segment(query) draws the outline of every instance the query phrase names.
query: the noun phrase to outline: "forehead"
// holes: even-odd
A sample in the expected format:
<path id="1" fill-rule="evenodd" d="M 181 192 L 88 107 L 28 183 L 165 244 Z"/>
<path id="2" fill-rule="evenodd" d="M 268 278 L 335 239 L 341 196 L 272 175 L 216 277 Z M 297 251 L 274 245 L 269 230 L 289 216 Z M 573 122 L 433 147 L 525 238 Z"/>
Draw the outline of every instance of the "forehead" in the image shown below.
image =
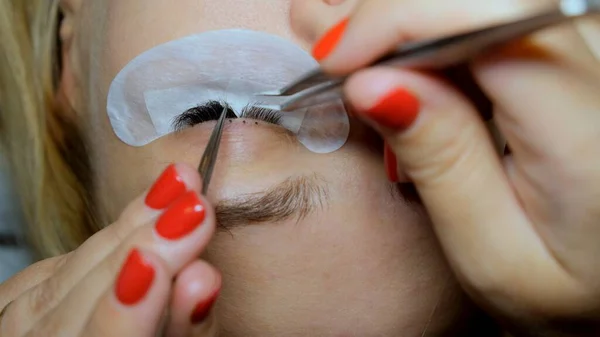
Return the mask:
<path id="1" fill-rule="evenodd" d="M 181 0 L 176 1 L 160 0 L 107 0 L 103 1 L 85 0 L 69 0 L 78 18 L 77 37 L 77 54 L 73 56 L 76 66 L 75 73 L 79 75 L 84 90 L 81 104 L 86 106 L 82 109 L 88 111 L 95 120 L 89 122 L 95 125 L 100 125 L 106 115 L 106 100 L 110 84 L 120 71 L 137 56 L 159 45 L 191 35 L 207 31 L 231 28 L 243 28 L 270 33 L 298 43 L 290 27 L 289 12 L 291 1 L 285 0 L 266 1 L 262 0 Z"/>
<path id="2" fill-rule="evenodd" d="M 136 56 L 149 49 L 169 41 L 205 31 L 232 28 L 244 28 L 271 33 L 293 40 L 293 35 L 289 26 L 289 1 L 278 0 L 274 1 L 254 0 L 180 0 L 176 1 L 156 0 L 110 0 L 108 1 L 87 1 L 92 6 L 99 6 L 104 7 L 94 11 L 92 15 L 105 17 L 96 19 L 104 22 L 104 37 L 99 43 L 104 46 L 104 68 L 113 77 L 130 61 Z"/>

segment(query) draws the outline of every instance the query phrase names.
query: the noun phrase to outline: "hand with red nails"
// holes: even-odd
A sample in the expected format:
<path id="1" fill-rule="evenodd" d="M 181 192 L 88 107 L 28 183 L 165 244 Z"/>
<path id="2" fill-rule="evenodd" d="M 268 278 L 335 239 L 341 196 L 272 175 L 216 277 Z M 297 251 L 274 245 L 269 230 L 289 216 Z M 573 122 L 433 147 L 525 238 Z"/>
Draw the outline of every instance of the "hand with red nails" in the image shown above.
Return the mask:
<path id="1" fill-rule="evenodd" d="M 211 206 L 200 194 L 201 180 L 195 169 L 184 165 L 170 165 L 149 191 L 131 203 L 118 220 L 89 239 L 73 253 L 36 263 L 0 287 L 0 308 L 5 308 L 0 321 L 0 335 L 4 337 L 39 336 L 129 336 L 150 337 L 162 334 L 166 336 L 215 336 L 216 324 L 209 314 L 221 287 L 221 274 L 205 261 L 198 260 L 215 230 L 215 215 Z"/>
<path id="2" fill-rule="evenodd" d="M 552 28 L 474 60 L 469 66 L 479 86 L 494 104 L 495 123 L 506 139 L 512 154 L 500 156 L 491 137 L 472 101 L 445 78 L 434 74 L 405 69 L 365 66 L 401 43 L 447 35 L 533 14 L 557 4 L 550 0 L 447 1 L 421 0 L 370 0 L 361 2 L 350 17 L 335 25 L 316 43 L 313 54 L 329 73 L 344 74 L 356 71 L 345 87 L 346 97 L 358 115 L 380 132 L 391 148 L 386 153 L 386 164 L 394 181 L 400 172 L 413 181 L 433 221 L 436 233 L 450 263 L 466 291 L 485 308 L 518 326 L 522 324 L 560 330 L 576 321 L 588 331 L 600 331 L 600 146 L 600 62 L 592 52 L 597 46 L 587 44 L 600 36 L 598 21 L 584 21 Z"/>

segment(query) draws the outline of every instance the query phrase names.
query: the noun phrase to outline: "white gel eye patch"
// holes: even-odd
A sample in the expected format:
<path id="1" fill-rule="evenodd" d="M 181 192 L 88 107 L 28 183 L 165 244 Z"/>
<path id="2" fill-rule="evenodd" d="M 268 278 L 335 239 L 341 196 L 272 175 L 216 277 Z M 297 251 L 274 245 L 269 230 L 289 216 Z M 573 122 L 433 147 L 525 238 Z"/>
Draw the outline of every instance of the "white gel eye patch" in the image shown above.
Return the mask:
<path id="1" fill-rule="evenodd" d="M 226 101 L 239 116 L 244 108 L 256 102 L 253 94 L 283 87 L 307 71 L 319 66 L 308 53 L 285 39 L 265 33 L 238 29 L 207 32 L 163 44 L 144 53 L 133 60 L 117 75 L 110 87 L 107 105 L 107 112 L 115 134 L 124 142 L 132 146 L 143 146 L 174 131 L 173 123 L 178 116 L 191 108 L 213 101 Z M 294 133 L 306 148 L 316 153 L 328 153 L 338 150 L 346 143 L 350 131 L 349 119 L 343 104 L 339 101 L 313 108 L 292 112 L 281 112 L 280 125 Z"/>

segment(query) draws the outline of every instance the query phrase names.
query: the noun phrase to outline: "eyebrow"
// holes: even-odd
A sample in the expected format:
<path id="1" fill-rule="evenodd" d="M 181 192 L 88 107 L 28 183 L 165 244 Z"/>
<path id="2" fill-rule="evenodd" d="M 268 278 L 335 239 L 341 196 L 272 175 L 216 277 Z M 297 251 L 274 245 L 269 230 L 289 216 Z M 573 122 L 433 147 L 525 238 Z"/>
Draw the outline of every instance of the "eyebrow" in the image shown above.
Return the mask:
<path id="1" fill-rule="evenodd" d="M 235 198 L 223 200 L 216 205 L 216 212 L 218 228 L 228 230 L 236 227 L 269 222 L 278 222 L 291 219 L 301 220 L 313 212 L 323 209 L 328 203 L 328 192 L 325 179 L 315 174 L 310 176 L 291 177 L 264 192 L 241 195 Z"/>

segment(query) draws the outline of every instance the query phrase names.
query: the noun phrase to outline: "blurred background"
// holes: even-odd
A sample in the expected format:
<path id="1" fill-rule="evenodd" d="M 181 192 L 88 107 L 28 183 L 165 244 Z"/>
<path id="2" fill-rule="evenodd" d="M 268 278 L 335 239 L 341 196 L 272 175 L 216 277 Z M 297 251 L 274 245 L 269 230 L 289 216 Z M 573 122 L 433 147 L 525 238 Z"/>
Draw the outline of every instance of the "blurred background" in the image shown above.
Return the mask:
<path id="1" fill-rule="evenodd" d="M 23 235 L 24 222 L 22 214 L 20 210 L 18 199 L 14 191 L 11 180 L 9 176 L 6 159 L 2 153 L 0 153 L 0 284 L 12 275 L 27 266 L 31 263 L 31 257 L 27 249 Z"/>

